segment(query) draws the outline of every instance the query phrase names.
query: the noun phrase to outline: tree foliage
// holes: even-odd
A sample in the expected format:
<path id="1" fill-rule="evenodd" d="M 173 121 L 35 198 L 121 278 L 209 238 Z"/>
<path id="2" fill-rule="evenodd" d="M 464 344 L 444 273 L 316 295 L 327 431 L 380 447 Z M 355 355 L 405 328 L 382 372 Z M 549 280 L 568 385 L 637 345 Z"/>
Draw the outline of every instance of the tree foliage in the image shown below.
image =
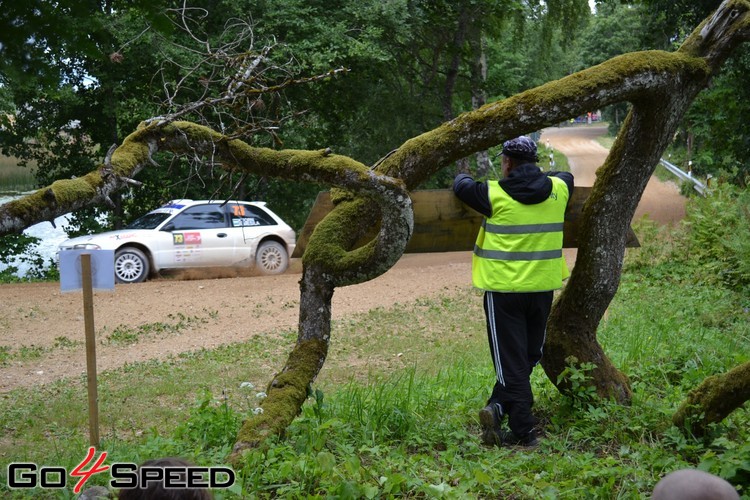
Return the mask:
<path id="1" fill-rule="evenodd" d="M 750 166 L 747 161 L 747 155 L 750 150 L 750 131 L 746 117 L 749 110 L 747 81 L 750 74 L 750 51 L 745 47 L 741 47 L 730 58 L 716 77 L 709 88 L 702 93 L 691 107 L 679 129 L 672 147 L 673 156 L 685 169 L 692 160 L 692 169 L 696 175 L 726 179 L 741 186 L 746 186 L 750 175 Z M 632 3 L 645 14 L 645 39 L 665 48 L 681 43 L 698 22 L 719 6 L 720 0 L 709 0 L 691 1 L 639 0 Z"/>
<path id="2" fill-rule="evenodd" d="M 750 124 L 746 118 L 750 113 L 750 89 L 746 82 L 750 72 L 750 50 L 743 46 L 730 59 L 708 89 L 699 97 L 691 108 L 680 132 L 676 139 L 675 150 L 684 162 L 692 161 L 694 173 L 702 177 L 710 174 L 717 179 L 723 179 L 746 188 L 750 182 L 750 163 L 747 156 L 750 151 Z M 688 140 L 691 148 L 687 150 Z"/>

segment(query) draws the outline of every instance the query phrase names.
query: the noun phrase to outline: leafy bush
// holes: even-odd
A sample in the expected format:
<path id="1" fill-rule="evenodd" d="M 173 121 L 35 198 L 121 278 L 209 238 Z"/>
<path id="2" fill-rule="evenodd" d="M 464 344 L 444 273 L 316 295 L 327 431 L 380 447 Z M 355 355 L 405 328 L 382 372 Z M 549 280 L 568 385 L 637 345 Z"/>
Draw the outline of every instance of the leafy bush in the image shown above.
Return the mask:
<path id="1" fill-rule="evenodd" d="M 624 272 L 640 272 L 646 277 L 664 280 L 686 282 L 697 282 L 719 286 L 740 292 L 750 290 L 750 193 L 731 184 L 723 183 L 714 188 L 706 197 L 693 197 L 688 201 L 686 218 L 678 228 L 661 227 L 646 218 L 633 225 L 642 247 L 628 251 Z"/>
<path id="2" fill-rule="evenodd" d="M 695 198 L 689 205 L 685 223 L 688 228 L 685 251 L 686 256 L 706 281 L 721 283 L 735 290 L 750 288 L 750 192 L 729 184 L 722 184 L 717 187 L 706 198 Z"/>
<path id="3" fill-rule="evenodd" d="M 49 264 L 37 250 L 39 238 L 22 234 L 11 234 L 0 237 L 0 263 L 3 267 L 0 271 L 0 283 L 8 283 L 32 280 L 52 280 L 59 279 L 59 274 L 56 266 Z M 24 264 L 29 266 L 28 270 L 23 277 L 18 277 L 19 264 Z"/>

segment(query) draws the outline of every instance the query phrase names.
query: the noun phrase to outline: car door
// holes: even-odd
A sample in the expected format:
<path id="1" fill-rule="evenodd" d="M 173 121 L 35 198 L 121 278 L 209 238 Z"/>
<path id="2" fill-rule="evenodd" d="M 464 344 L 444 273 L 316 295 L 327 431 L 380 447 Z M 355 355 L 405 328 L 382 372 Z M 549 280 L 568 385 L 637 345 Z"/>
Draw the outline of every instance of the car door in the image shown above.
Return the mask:
<path id="1" fill-rule="evenodd" d="M 236 237 L 235 256 L 235 261 L 238 263 L 252 265 L 254 261 L 257 246 L 261 238 L 269 233 L 269 226 L 277 225 L 274 219 L 259 207 L 245 203 L 236 203 L 234 204 L 227 204 L 227 208 L 231 226 L 237 229 Z"/>
<path id="2" fill-rule="evenodd" d="M 219 204 L 206 203 L 189 207 L 174 217 L 166 227 L 171 235 L 171 264 L 165 267 L 185 268 L 194 267 L 223 266 L 230 265 L 233 261 L 235 237 L 230 229 L 225 212 Z"/>
<path id="3" fill-rule="evenodd" d="M 273 232 L 274 226 L 278 226 L 275 220 L 261 208 L 247 203 L 237 203 L 230 209 L 229 216 L 230 224 L 240 230 L 236 248 L 237 256 L 242 258 L 243 261 L 248 260 L 254 260 L 258 244 L 263 237 Z"/>

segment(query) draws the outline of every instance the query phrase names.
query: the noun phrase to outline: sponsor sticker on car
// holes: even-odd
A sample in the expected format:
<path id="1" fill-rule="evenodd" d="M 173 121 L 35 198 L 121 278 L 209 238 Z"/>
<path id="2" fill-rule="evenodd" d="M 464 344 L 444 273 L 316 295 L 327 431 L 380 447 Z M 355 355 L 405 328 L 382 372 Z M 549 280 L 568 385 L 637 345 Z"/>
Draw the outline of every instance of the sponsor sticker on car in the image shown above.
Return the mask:
<path id="1" fill-rule="evenodd" d="M 202 241 L 201 238 L 201 234 L 198 232 L 187 232 L 183 233 L 173 233 L 173 245 L 200 245 Z"/>

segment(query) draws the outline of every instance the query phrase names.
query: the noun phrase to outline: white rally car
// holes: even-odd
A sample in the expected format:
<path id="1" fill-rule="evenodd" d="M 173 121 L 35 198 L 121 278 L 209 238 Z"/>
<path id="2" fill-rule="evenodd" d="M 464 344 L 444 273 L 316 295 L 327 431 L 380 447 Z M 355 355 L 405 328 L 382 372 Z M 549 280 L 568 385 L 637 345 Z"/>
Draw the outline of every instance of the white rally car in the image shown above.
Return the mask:
<path id="1" fill-rule="evenodd" d="M 254 267 L 264 274 L 280 274 L 286 270 L 296 243 L 294 230 L 268 208 L 264 202 L 190 200 L 183 199 L 172 201 L 142 216 L 124 229 L 69 239 L 59 245 L 59 252 L 75 249 L 94 249 L 115 250 L 115 278 L 118 283 L 136 283 L 163 269 L 180 269 L 200 267 L 220 267 L 233 266 Z"/>

